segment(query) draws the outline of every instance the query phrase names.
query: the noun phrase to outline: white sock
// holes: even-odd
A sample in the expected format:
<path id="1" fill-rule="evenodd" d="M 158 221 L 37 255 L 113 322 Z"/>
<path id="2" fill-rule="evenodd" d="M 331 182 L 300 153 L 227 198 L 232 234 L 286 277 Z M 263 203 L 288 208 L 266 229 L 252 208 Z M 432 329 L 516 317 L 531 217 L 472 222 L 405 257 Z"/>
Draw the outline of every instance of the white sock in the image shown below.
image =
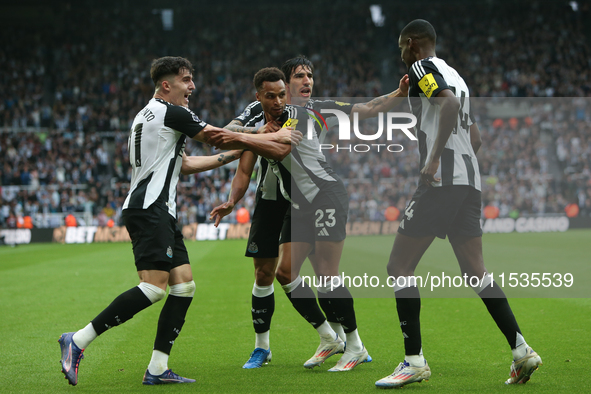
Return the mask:
<path id="1" fill-rule="evenodd" d="M 353 331 L 345 334 L 346 336 L 346 342 L 347 350 L 350 350 L 356 352 L 360 352 L 363 348 L 363 344 L 359 336 L 357 328 Z"/>
<path id="2" fill-rule="evenodd" d="M 328 323 L 336 334 L 344 341 L 346 340 L 346 336 L 344 332 L 344 330 L 341 324 L 336 322 L 328 322 Z"/>
<path id="3" fill-rule="evenodd" d="M 425 364 L 425 360 L 421 350 L 421 354 L 417 355 L 405 355 L 405 359 L 407 363 L 411 366 L 416 367 L 423 367 Z"/>
<path id="4" fill-rule="evenodd" d="M 169 355 L 157 350 L 153 350 L 152 357 L 148 367 L 148 371 L 153 375 L 157 376 L 165 372 L 168 368 L 168 361 Z"/>
<path id="5" fill-rule="evenodd" d="M 326 320 L 320 325 L 316 329 L 319 334 L 321 338 L 328 340 L 335 340 L 337 335 L 331 327 Z"/>
<path id="6" fill-rule="evenodd" d="M 80 349 L 84 349 L 98 336 L 91 322 L 82 329 L 76 332 L 73 336 L 73 341 Z"/>
<path id="7" fill-rule="evenodd" d="M 267 331 L 263 333 L 256 333 L 255 348 L 261 348 L 265 350 L 269 350 L 270 348 L 270 342 L 269 338 L 270 330 Z"/>
<path id="8" fill-rule="evenodd" d="M 526 353 L 526 349 L 528 346 L 524 339 L 524 338 L 521 334 L 517 333 L 516 336 L 516 348 L 512 349 L 513 359 L 517 360 L 525 356 L 527 352 Z"/>

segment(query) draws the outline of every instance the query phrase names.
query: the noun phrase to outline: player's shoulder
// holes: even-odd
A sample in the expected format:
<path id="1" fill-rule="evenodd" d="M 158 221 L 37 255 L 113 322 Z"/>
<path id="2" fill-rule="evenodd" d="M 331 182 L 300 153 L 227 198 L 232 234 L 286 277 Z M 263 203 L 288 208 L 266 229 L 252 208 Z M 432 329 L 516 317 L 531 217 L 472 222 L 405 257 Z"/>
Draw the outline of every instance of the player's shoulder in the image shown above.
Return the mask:
<path id="1" fill-rule="evenodd" d="M 236 117 L 235 120 L 239 120 L 243 123 L 248 120 L 262 113 L 263 111 L 262 105 L 259 101 L 255 101 L 247 105 L 241 114 Z"/>
<path id="2" fill-rule="evenodd" d="M 185 123 L 187 122 L 192 123 L 196 123 L 203 128 L 208 125 L 198 117 L 192 110 L 187 107 L 176 105 L 160 99 L 154 99 L 158 104 L 166 108 L 165 119 L 165 124 L 176 124 L 179 122 Z"/>
<path id="3" fill-rule="evenodd" d="M 442 60 L 433 57 L 429 57 L 424 59 L 419 60 L 412 64 L 410 68 L 410 74 L 415 76 L 419 79 L 430 73 L 435 72 L 440 73 L 440 67 L 443 65 L 437 60 Z M 445 62 L 442 63 L 446 65 Z"/>

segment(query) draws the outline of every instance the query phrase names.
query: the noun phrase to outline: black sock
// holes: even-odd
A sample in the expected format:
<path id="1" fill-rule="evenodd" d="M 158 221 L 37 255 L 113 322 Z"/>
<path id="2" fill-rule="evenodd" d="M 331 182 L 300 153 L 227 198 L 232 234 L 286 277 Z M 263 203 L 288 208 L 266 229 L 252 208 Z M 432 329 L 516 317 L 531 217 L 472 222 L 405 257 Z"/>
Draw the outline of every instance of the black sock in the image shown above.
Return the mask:
<path id="1" fill-rule="evenodd" d="M 404 339 L 405 355 L 416 355 L 420 354 L 422 345 L 420 327 L 420 313 L 421 303 L 419 289 L 415 286 L 411 286 L 395 292 L 396 300 L 396 305 L 399 319 Z"/>
<path id="2" fill-rule="evenodd" d="M 138 286 L 137 286 L 121 294 L 105 309 L 97 316 L 92 321 L 93 326 L 97 334 L 100 335 L 111 327 L 117 326 L 132 318 L 137 313 L 153 304 L 146 296 Z"/>
<path id="3" fill-rule="evenodd" d="M 194 297 L 180 297 L 169 294 L 160 314 L 155 342 L 154 345 L 154 350 L 162 351 L 163 353 L 170 354 L 171 349 L 184 324 L 187 311 Z"/>
<path id="4" fill-rule="evenodd" d="M 286 294 L 294 307 L 300 314 L 305 319 L 315 328 L 324 323 L 326 319 L 317 303 L 315 295 L 311 288 L 303 281 L 291 292 Z"/>
<path id="5" fill-rule="evenodd" d="M 491 286 L 485 287 L 479 294 L 487 309 L 499 328 L 505 336 L 512 350 L 516 348 L 516 343 L 517 333 L 521 334 L 521 332 L 515 318 L 507 299 L 501 288 L 494 281 Z"/>
<path id="6" fill-rule="evenodd" d="M 327 295 L 329 293 L 325 293 L 318 291 L 318 302 L 323 312 L 326 317 L 326 320 L 330 323 L 334 323 L 341 324 L 337 319 L 334 313 L 333 308 Z"/>
<path id="7" fill-rule="evenodd" d="M 275 305 L 274 292 L 269 295 L 264 297 L 259 297 L 252 294 L 252 306 L 251 310 L 253 322 L 254 329 L 256 333 L 263 333 L 269 331 L 272 317 L 274 312 Z"/>
<path id="8" fill-rule="evenodd" d="M 319 301 L 328 317 L 330 315 L 335 319 L 330 321 L 335 321 L 341 324 L 345 333 L 349 333 L 357 329 L 355 312 L 354 309 L 354 301 L 348 289 L 344 286 L 340 286 L 324 294 L 319 292 Z M 327 309 L 333 313 L 326 313 Z"/>
<path id="9" fill-rule="evenodd" d="M 154 346 L 154 350 L 162 351 L 163 353 L 170 354 L 171 349 L 184 324 L 187 311 L 194 297 L 180 297 L 169 294 L 160 314 Z"/>

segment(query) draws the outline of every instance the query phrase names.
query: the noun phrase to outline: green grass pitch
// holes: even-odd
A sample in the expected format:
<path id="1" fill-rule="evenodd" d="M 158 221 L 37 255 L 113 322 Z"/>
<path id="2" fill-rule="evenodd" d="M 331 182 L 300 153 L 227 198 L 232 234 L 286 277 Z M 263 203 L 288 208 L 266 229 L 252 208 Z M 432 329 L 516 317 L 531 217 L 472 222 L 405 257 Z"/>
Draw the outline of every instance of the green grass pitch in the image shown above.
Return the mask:
<path id="1" fill-rule="evenodd" d="M 374 382 L 392 372 L 404 355 L 402 338 L 396 317 L 395 301 L 387 296 L 391 289 L 368 292 L 359 288 L 355 302 L 360 335 L 374 360 L 347 373 L 330 373 L 326 371 L 337 362 L 337 355 L 318 368 L 306 371 L 302 365 L 314 352 L 318 344 L 317 334 L 295 311 L 276 283 L 276 308 L 271 331 L 272 363 L 260 369 L 244 371 L 241 367 L 253 349 L 254 337 L 250 315 L 250 296 L 254 278 L 251 261 L 243 256 L 243 241 L 187 242 L 197 289 L 185 326 L 173 349 L 169 364 L 177 374 L 198 379 L 196 384 L 153 387 L 142 386 L 141 380 L 150 358 L 158 315 L 163 303 L 159 303 L 141 312 L 128 322 L 105 333 L 89 346 L 81 363 L 78 387 L 69 386 L 60 371 L 58 338 L 61 333 L 82 328 L 117 295 L 137 284 L 130 244 L 91 244 L 77 245 L 37 244 L 0 248 L 0 393 L 55 393 L 68 392 L 91 393 L 179 392 L 226 393 L 352 393 L 375 392 Z M 544 364 L 526 385 L 505 386 L 511 360 L 511 350 L 478 298 L 467 289 L 457 298 L 428 297 L 428 291 L 423 291 L 422 322 L 424 352 L 434 374 L 429 381 L 404 387 L 405 392 L 446 393 L 560 393 L 591 392 L 590 372 L 591 360 L 591 296 L 583 292 L 590 290 L 589 230 L 572 230 L 565 233 L 483 235 L 485 262 L 490 272 L 572 272 L 578 288 L 573 288 L 573 298 L 544 298 L 540 289 L 529 293 L 518 290 L 510 301 L 526 339 L 542 357 Z M 343 259 L 343 269 L 356 274 L 365 270 L 383 276 L 393 237 L 349 237 Z M 419 274 L 442 272 L 458 274 L 453 254 L 447 241 L 436 240 L 419 265 Z"/>

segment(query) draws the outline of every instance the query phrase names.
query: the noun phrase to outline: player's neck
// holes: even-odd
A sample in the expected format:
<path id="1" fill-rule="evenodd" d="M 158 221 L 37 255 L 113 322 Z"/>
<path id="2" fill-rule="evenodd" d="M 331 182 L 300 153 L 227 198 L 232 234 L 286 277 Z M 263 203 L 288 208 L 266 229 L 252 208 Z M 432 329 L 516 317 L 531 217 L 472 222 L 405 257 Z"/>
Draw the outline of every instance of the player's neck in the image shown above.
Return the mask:
<path id="1" fill-rule="evenodd" d="M 417 57 L 416 61 L 422 60 L 431 57 L 436 57 L 436 54 L 434 49 L 430 48 L 428 49 L 422 49 L 417 53 Z"/>
<path id="2" fill-rule="evenodd" d="M 277 119 L 279 119 L 279 117 L 276 118 L 270 115 L 266 112 L 264 112 L 266 123 L 272 122 L 273 121 Z"/>
<path id="3" fill-rule="evenodd" d="M 159 99 L 170 103 L 170 101 L 163 95 L 159 92 L 156 92 L 153 96 L 154 99 Z"/>

